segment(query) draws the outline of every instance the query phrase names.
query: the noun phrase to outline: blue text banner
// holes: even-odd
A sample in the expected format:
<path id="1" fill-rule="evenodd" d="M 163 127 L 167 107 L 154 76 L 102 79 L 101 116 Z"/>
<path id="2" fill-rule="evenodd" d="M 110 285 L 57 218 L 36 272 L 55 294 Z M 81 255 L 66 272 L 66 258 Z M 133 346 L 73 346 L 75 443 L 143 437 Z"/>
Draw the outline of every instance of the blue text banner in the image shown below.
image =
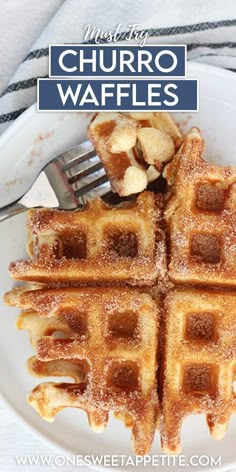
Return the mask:
<path id="1" fill-rule="evenodd" d="M 92 81 L 88 80 L 62 79 L 38 79 L 38 110 L 41 111 L 112 111 L 110 110 L 122 111 L 198 111 L 198 79 L 154 80 L 96 80 Z"/>
<path id="2" fill-rule="evenodd" d="M 114 45 L 82 45 L 50 45 L 50 77 L 95 77 L 93 76 L 102 77 L 106 76 L 113 77 L 182 77 L 186 76 L 186 46 L 182 45 L 168 45 L 163 46 L 149 45 L 142 47 L 138 46 Z"/>

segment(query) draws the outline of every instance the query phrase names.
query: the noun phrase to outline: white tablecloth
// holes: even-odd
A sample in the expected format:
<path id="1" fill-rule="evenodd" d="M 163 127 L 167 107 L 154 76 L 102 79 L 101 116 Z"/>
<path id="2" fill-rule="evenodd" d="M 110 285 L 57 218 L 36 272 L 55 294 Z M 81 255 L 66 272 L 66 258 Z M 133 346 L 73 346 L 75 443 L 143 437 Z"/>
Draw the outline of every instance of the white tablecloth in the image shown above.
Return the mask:
<path id="1" fill-rule="evenodd" d="M 62 0 L 11 0 L 0 0 L 0 48 L 1 58 L 0 81 L 0 95 L 18 66 L 24 58 L 31 47 L 51 17 L 64 1 Z"/>

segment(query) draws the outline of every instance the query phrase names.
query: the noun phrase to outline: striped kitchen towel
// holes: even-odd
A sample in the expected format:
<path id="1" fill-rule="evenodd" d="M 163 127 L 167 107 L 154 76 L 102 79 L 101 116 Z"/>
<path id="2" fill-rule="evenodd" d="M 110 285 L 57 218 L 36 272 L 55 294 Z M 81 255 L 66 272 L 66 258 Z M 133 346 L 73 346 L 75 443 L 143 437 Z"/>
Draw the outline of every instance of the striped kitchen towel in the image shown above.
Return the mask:
<path id="1" fill-rule="evenodd" d="M 55 43 L 68 43 L 95 42 L 94 38 L 85 38 L 85 28 L 88 24 L 97 28 L 99 42 L 106 42 L 101 36 L 103 31 L 114 33 L 119 25 L 118 41 L 123 45 L 130 34 L 131 25 L 136 25 L 135 29 L 139 31 L 144 30 L 147 35 L 147 43 L 158 44 L 187 44 L 188 50 L 188 59 L 200 62 L 206 63 L 236 71 L 236 0 L 224 0 L 223 5 L 221 0 L 154 0 L 66 0 L 48 24 L 24 60 L 20 65 L 0 98 L 0 134 L 25 110 L 36 100 L 36 85 L 38 77 L 46 77 L 48 73 L 48 45 Z M 135 43 L 134 37 L 130 42 Z"/>

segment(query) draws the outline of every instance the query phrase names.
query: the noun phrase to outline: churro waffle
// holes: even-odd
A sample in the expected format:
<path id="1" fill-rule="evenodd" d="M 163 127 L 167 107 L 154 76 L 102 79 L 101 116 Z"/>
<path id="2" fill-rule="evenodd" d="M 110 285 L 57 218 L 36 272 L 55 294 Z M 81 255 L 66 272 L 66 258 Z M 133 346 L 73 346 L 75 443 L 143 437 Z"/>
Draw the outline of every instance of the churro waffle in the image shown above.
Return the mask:
<path id="1" fill-rule="evenodd" d="M 32 346 L 36 349 L 36 355 L 27 361 L 30 374 L 37 376 L 73 377 L 74 382 L 42 383 L 31 392 L 28 402 L 49 422 L 64 407 L 76 407 L 86 410 L 91 428 L 96 431 L 105 429 L 110 410 L 127 425 L 132 427 L 135 454 L 146 454 L 150 450 L 156 424 L 160 425 L 162 446 L 165 452 L 174 453 L 180 451 L 180 432 L 184 416 L 197 413 L 205 414 L 212 435 L 219 440 L 225 433 L 230 416 L 236 409 L 236 394 L 232 386 L 236 377 L 236 299 L 234 290 L 236 286 L 236 168 L 214 166 L 202 160 L 203 142 L 198 128 L 193 128 L 186 136 L 180 149 L 164 171 L 169 187 L 165 197 L 144 191 L 135 201 L 112 207 L 97 199 L 82 211 L 71 212 L 43 209 L 30 211 L 28 221 L 28 252 L 32 261 L 19 261 L 10 265 L 10 272 L 13 278 L 45 285 L 37 285 L 14 289 L 5 296 L 6 304 L 24 309 L 17 322 L 17 327 L 29 331 Z M 164 146 L 158 150 L 160 163 L 169 161 L 181 142 L 182 136 L 174 128 L 168 114 L 157 113 L 120 115 L 116 114 L 98 114 L 89 128 L 105 125 L 104 137 L 99 139 L 100 150 L 118 156 L 116 164 L 108 159 L 108 172 L 120 193 L 127 170 L 133 167 L 144 173 L 147 183 L 149 171 L 159 172 L 152 146 L 152 140 L 147 144 L 147 138 L 155 131 L 162 133 L 169 128 Z M 127 157 L 131 151 L 133 156 L 127 167 L 123 167 L 123 154 Z M 138 156 L 142 158 L 137 165 L 132 163 Z M 144 158 L 151 165 L 147 168 L 143 162 Z"/>
<path id="2" fill-rule="evenodd" d="M 193 127 L 186 137 L 182 146 L 166 172 L 167 177 L 174 182 L 173 195 L 166 208 L 165 213 L 168 228 L 170 247 L 170 254 L 169 275 L 172 281 L 179 283 L 185 283 L 222 286 L 236 286 L 236 167 L 222 167 L 209 164 L 202 159 L 203 140 L 198 129 Z"/>
<path id="3" fill-rule="evenodd" d="M 172 119 L 170 114 L 166 112 L 133 112 L 127 114 L 131 117 L 137 121 L 142 128 L 153 128 L 157 129 L 166 135 L 170 137 L 173 141 L 175 146 L 175 151 L 182 145 L 183 137 L 178 127 Z"/>
<path id="4" fill-rule="evenodd" d="M 120 113 L 98 113 L 91 123 L 88 129 L 88 136 L 103 164 L 113 189 L 116 192 L 121 196 L 125 196 L 137 193 L 143 191 L 147 186 L 148 182 L 145 167 L 138 160 L 133 148 L 136 142 L 137 136 L 137 129 L 140 124 L 131 118 L 127 117 Z"/>
<path id="5" fill-rule="evenodd" d="M 165 344 L 162 363 L 163 382 L 162 391 L 162 411 L 160 426 L 163 451 L 170 453 L 176 453 L 180 451 L 180 433 L 182 421 L 186 415 L 198 413 L 205 413 L 211 434 L 217 439 L 222 438 L 227 429 L 228 422 L 232 413 L 236 412 L 236 395 L 233 389 L 233 382 L 236 377 L 236 319 L 235 314 L 236 302 L 234 293 L 226 292 L 177 289 L 169 293 L 166 299 L 165 328 Z"/>
<path id="6" fill-rule="evenodd" d="M 98 284 L 107 283 L 112 284 L 151 285 L 155 283 L 158 276 L 162 276 L 165 271 L 165 251 L 164 236 L 161 229 L 157 229 L 161 204 L 161 200 L 148 191 L 138 197 L 137 202 L 127 203 L 117 207 L 110 207 L 99 199 L 92 201 L 88 207 L 82 211 L 68 212 L 46 209 L 30 210 L 28 220 L 28 251 L 32 261 L 14 261 L 10 266 L 10 273 L 13 278 L 19 280 L 46 283 L 51 285 L 66 284 Z"/>
<path id="7" fill-rule="evenodd" d="M 175 153 L 182 141 L 182 135 L 171 118 L 167 113 L 131 113 L 127 114 L 117 113 L 98 113 L 92 121 L 88 129 L 88 137 L 92 142 L 104 166 L 111 183 L 112 189 L 121 196 L 125 196 L 140 192 L 146 188 L 148 183 L 156 179 L 160 176 L 164 164 L 172 159 Z"/>
<path id="8" fill-rule="evenodd" d="M 37 376 L 47 375 L 52 376 L 71 376 L 76 383 L 63 382 L 59 383 L 48 382 L 40 384 L 29 394 L 28 401 L 45 420 L 52 421 L 57 413 L 65 407 L 76 407 L 86 410 L 91 428 L 96 431 L 102 431 L 107 425 L 109 412 L 112 411 L 129 426 L 132 426 L 132 435 L 135 454 L 147 454 L 151 447 L 155 429 L 158 406 L 156 373 L 157 367 L 157 352 L 158 306 L 149 295 L 129 289 L 101 288 L 37 290 L 29 291 L 25 288 L 15 289 L 5 297 L 7 303 L 26 309 L 17 320 L 17 328 L 29 330 L 31 342 L 37 353 L 36 357 L 29 359 L 28 366 L 31 373 Z"/>

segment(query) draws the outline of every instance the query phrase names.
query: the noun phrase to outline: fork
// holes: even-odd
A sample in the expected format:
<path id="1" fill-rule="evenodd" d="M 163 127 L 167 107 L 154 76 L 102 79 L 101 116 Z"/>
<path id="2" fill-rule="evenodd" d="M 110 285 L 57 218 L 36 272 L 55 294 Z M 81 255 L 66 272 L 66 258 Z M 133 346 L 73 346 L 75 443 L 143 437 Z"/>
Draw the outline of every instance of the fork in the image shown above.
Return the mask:
<path id="1" fill-rule="evenodd" d="M 110 195 L 111 189 L 107 176 L 100 160 L 90 141 L 85 141 L 72 149 L 55 158 L 44 167 L 29 190 L 15 202 L 0 209 L 0 222 L 18 214 L 26 211 L 30 208 L 45 207 L 51 207 L 63 210 L 73 210 L 83 206 L 87 203 L 94 197 Z"/>

